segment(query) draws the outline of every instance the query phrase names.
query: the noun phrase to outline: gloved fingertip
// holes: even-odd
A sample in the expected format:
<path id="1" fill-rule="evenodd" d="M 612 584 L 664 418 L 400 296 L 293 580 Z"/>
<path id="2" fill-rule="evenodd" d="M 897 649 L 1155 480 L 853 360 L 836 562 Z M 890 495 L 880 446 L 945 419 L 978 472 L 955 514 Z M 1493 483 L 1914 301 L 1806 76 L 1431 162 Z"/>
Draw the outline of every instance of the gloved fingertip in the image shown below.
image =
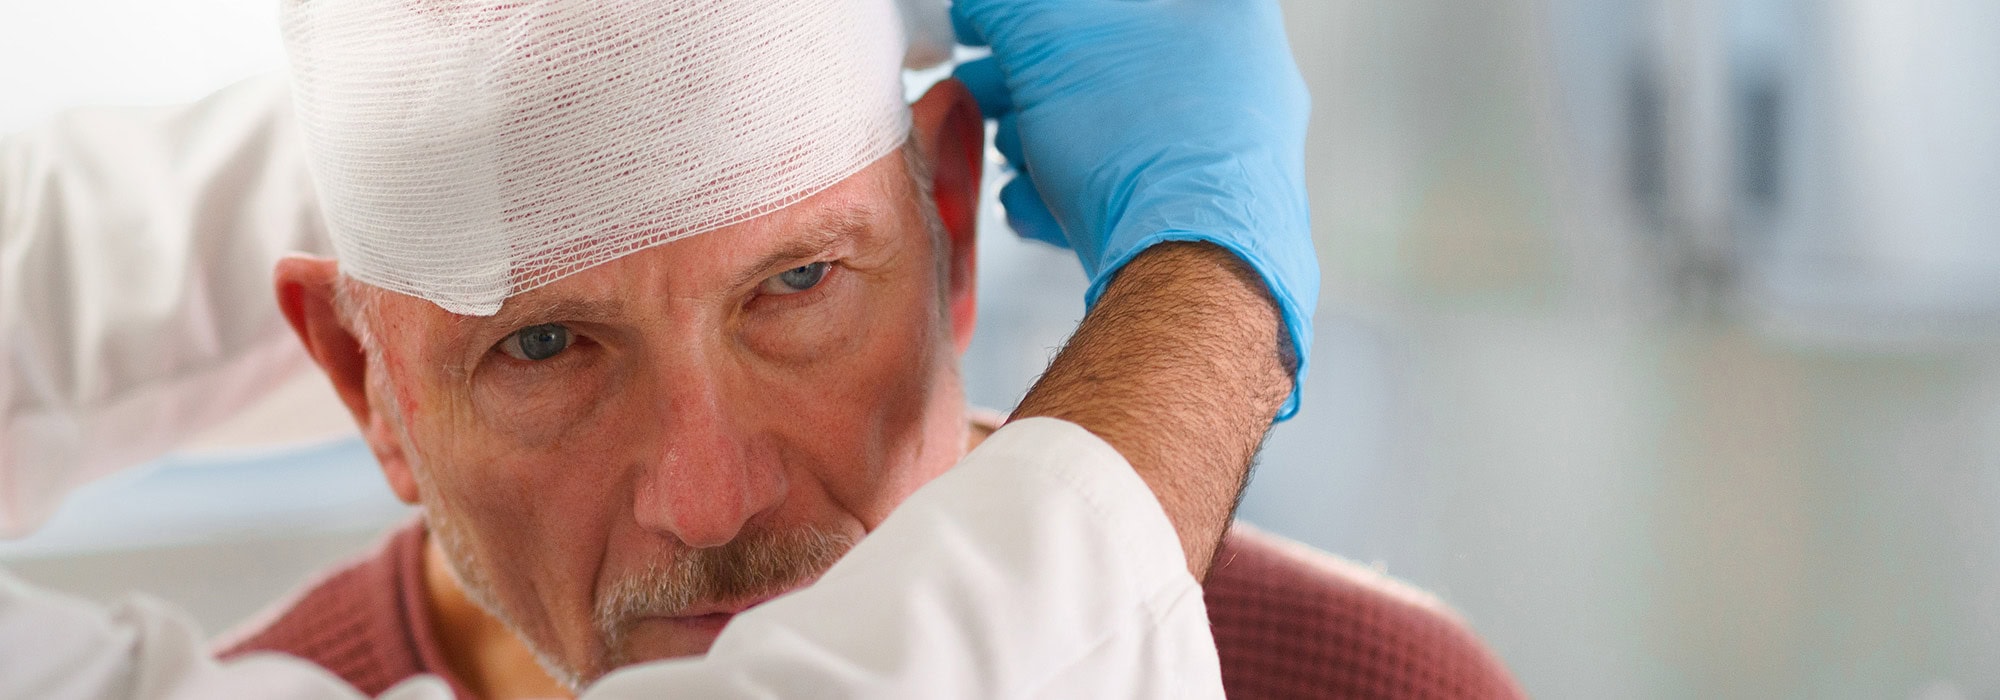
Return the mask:
<path id="1" fill-rule="evenodd" d="M 975 25 L 973 21 L 962 12 L 970 4 L 972 0 L 957 0 L 951 3 L 950 16 L 956 38 L 959 43 L 971 47 L 985 46 L 987 42 L 985 38 Z"/>
<path id="2" fill-rule="evenodd" d="M 994 137 L 994 146 L 1008 162 L 1018 168 L 1025 168 L 1025 158 L 1018 126 L 1018 119 L 1015 114 L 1009 113 L 998 117 Z"/>
<path id="3" fill-rule="evenodd" d="M 1012 109 L 1012 102 L 999 65 L 991 56 L 961 64 L 954 69 L 953 76 L 965 85 L 979 105 L 983 115 L 988 118 L 996 118 Z"/>
<path id="4" fill-rule="evenodd" d="M 1009 226 L 1021 237 L 1039 241 L 1067 249 L 1070 245 L 1066 235 L 1035 189 L 1031 180 L 1024 175 L 1018 175 L 1001 189 L 1000 198 Z"/>
<path id="5" fill-rule="evenodd" d="M 1016 217 L 1010 209 L 1006 218 L 1007 225 L 1021 238 L 1034 241 L 1065 250 L 1070 250 L 1068 243 L 1060 233 L 1059 227 L 1053 230 L 1042 225 L 1038 222 L 1024 221 Z"/>

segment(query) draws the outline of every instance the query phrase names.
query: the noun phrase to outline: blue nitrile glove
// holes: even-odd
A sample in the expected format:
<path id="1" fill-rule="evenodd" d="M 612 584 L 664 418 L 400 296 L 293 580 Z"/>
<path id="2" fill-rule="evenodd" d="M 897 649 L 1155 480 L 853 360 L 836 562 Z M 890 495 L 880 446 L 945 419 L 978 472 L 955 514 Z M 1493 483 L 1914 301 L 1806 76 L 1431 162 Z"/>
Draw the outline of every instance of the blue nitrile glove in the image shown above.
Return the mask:
<path id="1" fill-rule="evenodd" d="M 1310 231 L 1302 167 L 1310 99 L 1289 50 L 1276 0 L 956 0 L 951 12 L 961 43 L 992 46 L 993 56 L 961 65 L 955 72 L 998 126 L 995 146 L 1020 173 L 1000 194 L 1010 223 L 1020 235 L 1075 249 L 1091 281 L 1085 304 L 1091 307 L 1118 270 L 1145 248 L 1165 241 L 1205 241 L 1232 251 L 1260 274 L 1281 311 L 1299 360 L 1292 393 L 1277 416 L 1281 421 L 1295 413 L 1309 352 L 1320 277 Z"/>

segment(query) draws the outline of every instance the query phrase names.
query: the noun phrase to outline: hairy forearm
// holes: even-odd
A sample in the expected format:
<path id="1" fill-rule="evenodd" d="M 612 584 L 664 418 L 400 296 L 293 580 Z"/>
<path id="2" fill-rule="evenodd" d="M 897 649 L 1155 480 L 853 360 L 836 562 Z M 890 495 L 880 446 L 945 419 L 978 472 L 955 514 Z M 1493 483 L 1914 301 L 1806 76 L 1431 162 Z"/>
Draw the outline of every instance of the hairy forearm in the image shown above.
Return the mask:
<path id="1" fill-rule="evenodd" d="M 1201 579 L 1227 526 L 1261 440 L 1291 389 L 1290 343 L 1264 285 L 1242 261 L 1212 244 L 1170 243 L 1153 247 L 1126 265 L 1012 417 L 1050 416 L 1082 425 L 1116 448 L 1154 492 L 1179 534 L 1191 573 Z"/>

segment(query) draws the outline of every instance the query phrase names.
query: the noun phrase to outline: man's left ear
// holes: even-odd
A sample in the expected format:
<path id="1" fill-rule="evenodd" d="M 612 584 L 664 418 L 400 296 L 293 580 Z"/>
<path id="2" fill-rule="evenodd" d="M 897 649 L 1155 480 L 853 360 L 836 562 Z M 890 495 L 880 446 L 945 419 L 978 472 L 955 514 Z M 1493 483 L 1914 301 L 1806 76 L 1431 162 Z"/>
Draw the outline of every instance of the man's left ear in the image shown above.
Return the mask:
<path id="1" fill-rule="evenodd" d="M 963 354 L 970 341 L 975 321 L 976 301 L 976 226 L 984 145 L 984 125 L 976 102 L 962 83 L 955 79 L 947 79 L 935 85 L 912 106 L 913 129 L 923 158 L 930 163 L 932 196 L 949 241 L 948 296 L 956 351 Z"/>

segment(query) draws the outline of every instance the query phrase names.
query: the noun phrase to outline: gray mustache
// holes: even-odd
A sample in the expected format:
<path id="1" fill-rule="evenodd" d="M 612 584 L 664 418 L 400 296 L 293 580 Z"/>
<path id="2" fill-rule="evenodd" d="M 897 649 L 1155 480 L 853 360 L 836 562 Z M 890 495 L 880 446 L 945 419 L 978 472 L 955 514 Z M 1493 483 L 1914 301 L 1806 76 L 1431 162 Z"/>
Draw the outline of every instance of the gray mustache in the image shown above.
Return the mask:
<path id="1" fill-rule="evenodd" d="M 700 604 L 725 603 L 780 594 L 818 576 L 855 545 L 852 536 L 810 528 L 780 531 L 765 530 L 747 534 L 718 547 L 689 551 L 668 562 L 655 562 L 642 572 L 616 581 L 600 596 L 593 613 L 600 632 L 613 654 L 622 649 L 625 633 L 640 618 L 681 615 Z"/>

